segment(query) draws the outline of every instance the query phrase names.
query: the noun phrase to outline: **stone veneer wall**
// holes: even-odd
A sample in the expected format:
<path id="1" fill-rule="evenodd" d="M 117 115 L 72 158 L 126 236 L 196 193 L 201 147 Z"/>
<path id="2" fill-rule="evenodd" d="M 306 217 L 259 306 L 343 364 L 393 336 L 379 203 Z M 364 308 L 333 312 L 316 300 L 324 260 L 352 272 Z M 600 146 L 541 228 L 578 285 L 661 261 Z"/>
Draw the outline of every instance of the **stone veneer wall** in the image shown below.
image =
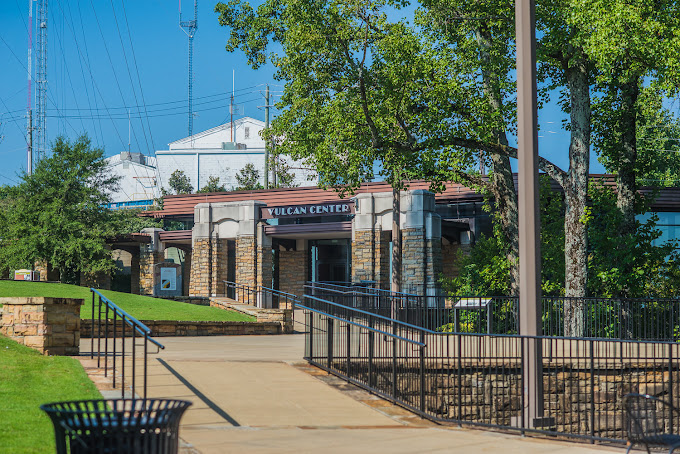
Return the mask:
<path id="1" fill-rule="evenodd" d="M 290 293 L 300 297 L 304 294 L 304 285 L 308 280 L 307 251 L 287 250 L 279 250 L 279 290 L 283 292 Z"/>
<path id="2" fill-rule="evenodd" d="M 238 284 L 250 286 L 252 287 L 256 285 L 256 250 L 257 248 L 255 236 L 247 235 L 237 237 L 236 242 L 236 274 L 235 279 Z"/>
<path id="3" fill-rule="evenodd" d="M 226 321 L 222 322 L 206 321 L 179 321 L 157 320 L 143 320 L 142 323 L 146 325 L 151 331 L 151 335 L 155 337 L 178 336 L 210 336 L 233 335 L 261 335 L 282 334 L 282 325 L 279 321 L 247 322 Z M 87 319 L 82 321 L 81 334 L 82 338 L 90 338 L 92 329 L 91 321 Z M 122 329 L 122 321 L 119 321 L 116 327 L 117 335 L 121 337 Z M 126 326 L 126 337 L 132 336 L 129 326 Z M 111 333 L 113 330 L 113 323 L 109 322 L 109 329 Z"/>
<path id="4" fill-rule="evenodd" d="M 262 287 L 273 288 L 273 255 L 271 246 L 269 247 L 257 247 L 257 286 Z"/>
<path id="5" fill-rule="evenodd" d="M 403 291 L 413 291 L 417 288 L 421 288 L 426 281 L 427 254 L 425 248 L 426 244 L 425 239 L 425 231 L 421 228 L 410 228 L 408 229 L 402 229 L 402 267 L 401 286 Z"/>
<path id="6" fill-rule="evenodd" d="M 374 244 L 374 230 L 356 230 L 353 234 L 353 238 L 351 246 L 352 258 L 352 281 L 357 282 L 363 280 L 374 280 L 375 263 Z"/>
<path id="7" fill-rule="evenodd" d="M 206 297 L 223 293 L 224 290 L 223 281 L 227 280 L 228 260 L 228 239 L 219 239 L 210 241 L 207 237 L 194 240 L 193 251 L 185 256 L 190 258 L 189 296 L 202 296 Z"/>
<path id="8" fill-rule="evenodd" d="M 154 275 L 154 267 L 156 264 L 164 261 L 164 253 L 162 252 L 149 250 L 151 245 L 144 244 L 140 246 L 139 266 L 140 270 L 139 275 L 139 294 L 144 295 L 153 295 Z"/>
<path id="9" fill-rule="evenodd" d="M 388 289 L 390 284 L 389 281 L 390 267 L 389 258 L 389 245 L 391 237 L 391 231 L 373 230 L 359 230 L 354 232 L 354 235 L 351 247 L 352 253 L 352 281 L 357 282 L 364 280 L 376 281 L 381 289 Z"/>
<path id="10" fill-rule="evenodd" d="M 40 273 L 40 281 L 60 281 L 60 276 L 58 270 L 56 270 L 50 265 L 45 261 L 36 261 L 34 267 L 34 269 Z"/>
<path id="11" fill-rule="evenodd" d="M 14 298 L 0 298 L 0 304 L 3 304 L 0 326 L 0 333 L 18 342 L 36 350 L 46 355 L 78 355 L 80 339 L 80 309 L 84 299 L 40 297 L 16 297 Z"/>
<path id="12" fill-rule="evenodd" d="M 616 365 L 617 361 L 612 361 L 608 367 L 585 368 L 576 366 L 556 366 L 544 362 L 543 371 L 544 406 L 545 416 L 555 418 L 555 429 L 559 433 L 590 435 L 625 440 L 623 429 L 624 418 L 622 404 L 624 395 L 631 393 L 648 394 L 672 401 L 674 407 L 680 405 L 680 370 L 668 371 L 668 365 L 630 364 Z M 424 392 L 427 412 L 440 418 L 473 423 L 481 423 L 517 427 L 517 418 L 521 415 L 522 395 L 521 384 L 522 376 L 521 367 L 511 364 L 504 367 L 499 365 L 487 366 L 480 365 L 465 367 L 460 370 L 454 367 L 441 368 L 429 367 L 424 383 Z M 417 368 L 410 370 L 406 364 L 397 382 L 398 396 L 407 403 L 418 408 L 420 400 L 420 382 Z M 391 369 L 376 363 L 373 367 L 374 387 L 388 390 L 392 388 Z M 369 378 L 366 364 L 352 363 L 352 376 L 367 384 Z M 346 371 L 346 361 L 336 361 L 332 367 L 342 372 Z"/>

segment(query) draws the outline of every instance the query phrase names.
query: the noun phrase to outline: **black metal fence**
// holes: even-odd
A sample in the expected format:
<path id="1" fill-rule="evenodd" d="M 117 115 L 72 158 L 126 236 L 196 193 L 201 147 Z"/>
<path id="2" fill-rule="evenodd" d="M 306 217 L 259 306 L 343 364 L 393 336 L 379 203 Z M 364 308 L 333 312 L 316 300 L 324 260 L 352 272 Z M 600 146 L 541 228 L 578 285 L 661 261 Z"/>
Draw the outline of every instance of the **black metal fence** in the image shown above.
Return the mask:
<path id="1" fill-rule="evenodd" d="M 306 337 L 305 358 L 311 363 L 431 419 L 442 421 L 495 427 L 521 431 L 531 431 L 597 440 L 623 442 L 627 436 L 624 421 L 623 396 L 632 392 L 659 396 L 677 406 L 680 402 L 680 344 L 668 342 L 478 334 L 435 331 L 306 294 L 300 306 L 305 312 Z M 523 392 L 532 349 L 540 352 L 540 371 L 536 374 L 541 391 L 532 396 Z M 665 428 L 680 428 L 680 418 L 669 413 L 664 415 Z M 530 414 L 542 416 L 539 426 L 528 424 Z"/>
<path id="2" fill-rule="evenodd" d="M 391 317 L 401 321 L 437 331 L 463 333 L 518 334 L 518 297 L 447 296 L 434 289 L 429 289 L 429 294 L 421 295 L 406 293 L 395 293 L 385 290 L 357 286 L 314 282 L 309 283 L 305 290 L 310 295 L 324 298 L 337 303 Z M 578 337 L 671 341 L 680 341 L 680 298 L 649 298 L 643 299 L 542 297 L 543 334 L 547 336 L 563 336 L 570 331 L 565 330 L 565 320 L 574 319 L 576 324 L 571 333 L 578 333 Z"/>
<path id="3" fill-rule="evenodd" d="M 100 368 L 103 359 L 104 373 L 105 377 L 111 374 L 114 390 L 119 384 L 121 393 L 121 398 L 125 398 L 126 386 L 126 355 L 131 357 L 131 374 L 127 383 L 133 400 L 137 397 L 137 341 L 141 339 L 142 357 L 142 377 L 143 382 L 142 397 L 147 399 L 148 362 L 149 343 L 160 350 L 166 347 L 151 337 L 151 330 L 142 323 L 123 310 L 97 290 L 90 288 L 92 294 L 91 317 L 90 355 L 91 359 L 97 358 L 97 367 Z M 131 340 L 130 346 L 126 348 L 127 340 Z"/>
<path id="4" fill-rule="evenodd" d="M 224 289 L 224 295 L 229 298 L 241 303 L 265 308 L 294 309 L 295 304 L 300 302 L 299 296 L 263 286 L 255 287 L 244 285 L 229 281 L 223 281 Z"/>

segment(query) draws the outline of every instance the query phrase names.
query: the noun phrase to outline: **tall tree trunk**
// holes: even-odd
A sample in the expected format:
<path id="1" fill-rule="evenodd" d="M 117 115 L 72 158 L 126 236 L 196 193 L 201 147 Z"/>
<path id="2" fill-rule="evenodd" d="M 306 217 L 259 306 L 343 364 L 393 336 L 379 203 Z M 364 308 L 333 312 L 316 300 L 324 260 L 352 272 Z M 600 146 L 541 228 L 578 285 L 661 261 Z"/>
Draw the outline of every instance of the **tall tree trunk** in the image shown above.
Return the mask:
<path id="1" fill-rule="evenodd" d="M 569 168 L 565 190 L 565 297 L 578 299 L 565 302 L 564 335 L 572 337 L 582 337 L 584 333 L 584 304 L 583 299 L 586 295 L 587 281 L 587 237 L 586 226 L 582 219 L 586 210 L 590 151 L 591 123 L 591 110 L 588 74 L 586 67 L 582 64 L 566 70 L 567 83 L 570 94 L 570 108 L 571 140 L 569 150 Z"/>
<path id="2" fill-rule="evenodd" d="M 637 157 L 636 130 L 637 124 L 637 103 L 639 95 L 639 77 L 635 76 L 621 87 L 621 152 L 618 160 L 617 185 L 617 206 L 622 213 L 624 222 L 622 228 L 622 234 L 628 234 L 633 233 L 635 229 L 635 196 L 637 189 L 635 173 Z"/>
<path id="3" fill-rule="evenodd" d="M 517 195 L 509 156 L 491 154 L 491 189 L 497 205 L 496 215 L 500 223 L 504 235 L 509 245 L 505 256 L 510 264 L 510 290 L 512 296 L 517 296 L 519 292 L 519 247 L 518 208 Z M 492 64 L 490 51 L 493 39 L 491 31 L 481 26 L 477 31 L 477 40 L 480 50 L 480 56 L 484 91 L 492 112 L 501 117 L 502 99 L 499 76 L 491 71 Z M 493 137 L 497 143 L 506 146 L 508 142 L 505 130 L 495 126 L 492 130 Z"/>

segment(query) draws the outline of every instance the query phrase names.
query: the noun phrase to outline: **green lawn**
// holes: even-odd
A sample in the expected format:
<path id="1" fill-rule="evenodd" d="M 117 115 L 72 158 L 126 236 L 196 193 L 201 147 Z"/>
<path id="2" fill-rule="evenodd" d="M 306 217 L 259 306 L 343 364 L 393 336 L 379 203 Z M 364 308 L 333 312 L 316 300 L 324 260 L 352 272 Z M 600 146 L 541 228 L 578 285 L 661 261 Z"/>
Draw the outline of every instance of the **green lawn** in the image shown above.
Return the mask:
<path id="1" fill-rule="evenodd" d="M 213 307 L 201 306 L 175 301 L 111 291 L 101 291 L 104 295 L 125 311 L 139 320 L 170 320 L 193 321 L 256 321 L 253 317 L 233 311 L 229 311 Z M 2 280 L 0 284 L 0 297 L 37 296 L 82 298 L 86 301 L 81 310 L 81 318 L 90 318 L 92 295 L 88 288 L 72 285 L 64 284 L 33 282 L 11 281 Z"/>
<path id="2" fill-rule="evenodd" d="M 39 409 L 39 405 L 56 401 L 90 399 L 100 399 L 101 395 L 87 376 L 79 362 L 75 359 L 67 357 L 48 357 L 4 337 L 0 335 L 0 453 L 55 453 L 55 448 L 53 427 L 47 415 Z"/>

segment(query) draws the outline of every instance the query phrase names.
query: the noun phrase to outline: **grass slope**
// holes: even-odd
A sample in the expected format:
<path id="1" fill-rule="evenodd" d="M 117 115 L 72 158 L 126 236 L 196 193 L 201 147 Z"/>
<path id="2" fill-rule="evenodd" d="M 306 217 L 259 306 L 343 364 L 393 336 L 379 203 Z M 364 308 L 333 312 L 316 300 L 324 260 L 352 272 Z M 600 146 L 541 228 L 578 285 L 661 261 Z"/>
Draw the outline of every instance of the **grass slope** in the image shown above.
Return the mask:
<path id="1" fill-rule="evenodd" d="M 254 318 L 237 312 L 225 310 L 213 307 L 201 306 L 175 301 L 112 291 L 101 291 L 104 295 L 125 311 L 139 320 L 170 320 L 193 321 L 254 321 Z M 52 283 L 11 281 L 0 281 L 0 297 L 28 297 L 35 296 L 81 298 L 85 300 L 81 313 L 81 318 L 90 318 L 92 295 L 88 288 L 73 285 Z"/>
<path id="2" fill-rule="evenodd" d="M 53 427 L 46 414 L 39 409 L 39 405 L 56 401 L 90 399 L 98 399 L 102 397 L 77 360 L 69 357 L 48 357 L 4 337 L 0 335 L 0 453 L 55 453 L 55 448 Z"/>

